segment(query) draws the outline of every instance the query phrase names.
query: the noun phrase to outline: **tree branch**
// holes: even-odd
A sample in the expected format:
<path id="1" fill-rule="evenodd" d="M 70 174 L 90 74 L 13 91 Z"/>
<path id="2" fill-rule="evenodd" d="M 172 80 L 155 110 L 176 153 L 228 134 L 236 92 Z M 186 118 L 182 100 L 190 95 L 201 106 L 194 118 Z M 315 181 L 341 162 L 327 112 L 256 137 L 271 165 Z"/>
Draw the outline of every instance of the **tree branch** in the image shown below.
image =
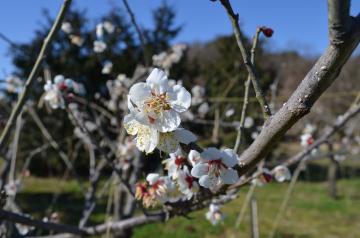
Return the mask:
<path id="1" fill-rule="evenodd" d="M 328 0 L 328 12 L 329 36 L 331 44 L 336 45 L 344 43 L 348 34 L 350 31 L 352 24 L 352 20 L 349 14 L 350 12 L 350 0 Z"/>
<path id="2" fill-rule="evenodd" d="M 16 105 L 12 111 L 10 116 L 0 138 L 0 150 L 1 152 L 6 143 L 10 134 L 12 128 L 16 119 L 22 110 L 25 103 L 29 95 L 31 87 L 39 71 L 42 62 L 45 57 L 48 50 L 51 42 L 59 29 L 62 22 L 68 9 L 69 9 L 72 0 L 64 0 L 63 4 L 53 25 L 48 35 L 44 40 L 42 47 L 36 61 L 28 78 L 26 82 L 23 90 Z"/>
<path id="3" fill-rule="evenodd" d="M 268 119 L 272 114 L 259 84 L 259 80 L 255 70 L 254 64 L 251 61 L 250 56 L 247 51 L 245 47 L 243 42 L 243 38 L 238 21 L 238 14 L 235 14 L 229 1 L 230 0 L 220 0 L 221 3 L 224 7 L 227 12 L 227 13 L 232 24 L 232 25 L 237 43 L 241 53 L 244 63 L 249 74 L 253 85 L 256 96 L 257 99 L 261 107 L 265 119 Z"/>
<path id="4" fill-rule="evenodd" d="M 311 108 L 321 95 L 333 82 L 339 74 L 343 66 L 359 43 L 360 39 L 360 22 L 358 19 L 356 23 L 352 28 L 343 44 L 336 46 L 330 45 L 322 56 L 318 60 L 289 99 L 277 113 L 269 120 L 265 124 L 263 129 L 260 134 L 256 139 L 241 156 L 240 159 L 244 164 L 244 165 L 240 172 L 241 175 L 246 173 L 249 169 L 254 167 L 271 150 L 273 145 L 285 134 L 288 129 L 309 112 Z"/>

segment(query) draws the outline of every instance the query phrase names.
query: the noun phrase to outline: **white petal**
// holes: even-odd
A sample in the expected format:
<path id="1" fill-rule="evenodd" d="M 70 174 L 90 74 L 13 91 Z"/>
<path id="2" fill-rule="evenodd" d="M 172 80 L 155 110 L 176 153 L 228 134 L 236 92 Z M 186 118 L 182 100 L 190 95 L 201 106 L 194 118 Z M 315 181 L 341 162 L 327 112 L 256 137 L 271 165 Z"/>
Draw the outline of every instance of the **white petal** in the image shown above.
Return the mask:
<path id="1" fill-rule="evenodd" d="M 173 110 L 167 110 L 162 113 L 162 117 L 159 117 L 155 122 L 156 128 L 161 132 L 167 132 L 174 131 L 180 125 L 181 121 L 179 114 Z"/>
<path id="2" fill-rule="evenodd" d="M 132 135 L 136 135 L 138 133 L 139 125 L 139 124 L 134 118 L 131 114 L 129 114 L 124 117 L 124 127 L 126 130 L 128 134 Z"/>
<path id="3" fill-rule="evenodd" d="M 207 188 L 211 188 L 209 189 L 216 187 L 219 182 L 219 179 L 217 177 L 206 175 L 202 176 L 199 180 L 199 184 L 204 187 Z"/>
<path id="4" fill-rule="evenodd" d="M 158 143 L 159 138 L 159 134 L 157 130 L 153 128 L 147 126 L 141 125 L 142 126 L 138 129 L 138 133 L 136 139 L 136 144 L 139 150 L 147 153 L 151 153 L 156 147 Z"/>
<path id="5" fill-rule="evenodd" d="M 144 83 L 140 82 L 142 83 L 137 83 L 132 86 L 129 91 L 129 95 L 130 99 L 136 106 L 140 106 L 140 105 L 143 101 L 151 96 L 151 88 L 145 83 Z"/>
<path id="6" fill-rule="evenodd" d="M 205 159 L 206 160 L 215 160 L 222 159 L 223 155 L 224 156 L 222 151 L 221 151 L 214 147 L 208 147 L 210 148 L 206 148 L 201 154 L 201 157 Z"/>
<path id="7" fill-rule="evenodd" d="M 147 175 L 146 180 L 148 181 L 150 185 L 152 185 L 158 181 L 160 177 L 159 174 L 155 173 L 151 173 Z"/>
<path id="8" fill-rule="evenodd" d="M 197 137 L 191 132 L 187 130 L 182 128 L 178 128 L 174 133 L 174 138 L 181 143 L 184 144 L 188 145 L 188 144 L 197 140 Z"/>
<path id="9" fill-rule="evenodd" d="M 199 152 L 195 150 L 190 150 L 190 151 L 188 155 L 189 160 L 192 165 L 193 166 L 198 163 L 202 161 L 203 161 L 201 157 Z"/>
<path id="10" fill-rule="evenodd" d="M 169 100 L 171 105 L 174 110 L 180 113 L 185 112 L 190 107 L 191 101 L 191 94 L 183 87 L 179 85 L 175 85 L 173 88 L 173 91 L 168 94 L 170 98 L 170 100 Z"/>
<path id="11" fill-rule="evenodd" d="M 173 132 L 169 132 L 167 133 L 160 133 L 159 136 L 159 142 L 157 146 L 158 149 L 165 152 L 169 154 L 174 152 L 179 148 L 179 144 L 178 140 L 175 139 L 174 134 Z"/>
<path id="12" fill-rule="evenodd" d="M 191 175 L 194 177 L 199 178 L 203 176 L 208 174 L 209 168 L 209 167 L 207 163 L 201 163 L 197 164 L 193 167 L 191 171 Z"/>
<path id="13" fill-rule="evenodd" d="M 224 170 L 224 171 L 221 175 L 221 180 L 224 182 L 222 183 L 228 184 L 232 184 L 236 183 L 239 179 L 239 177 L 237 171 L 233 169 L 226 169 L 228 170 Z"/>
<path id="14" fill-rule="evenodd" d="M 169 89 L 168 80 L 166 75 L 165 72 L 157 68 L 154 68 L 151 73 L 146 80 L 146 83 L 150 85 L 152 90 L 154 90 L 156 94 L 161 94 L 168 91 Z"/>
<path id="15" fill-rule="evenodd" d="M 230 167 L 230 168 L 234 166 L 238 163 L 237 156 L 233 150 L 231 149 L 225 149 L 224 151 L 223 149 L 223 154 L 222 161 L 226 166 Z"/>

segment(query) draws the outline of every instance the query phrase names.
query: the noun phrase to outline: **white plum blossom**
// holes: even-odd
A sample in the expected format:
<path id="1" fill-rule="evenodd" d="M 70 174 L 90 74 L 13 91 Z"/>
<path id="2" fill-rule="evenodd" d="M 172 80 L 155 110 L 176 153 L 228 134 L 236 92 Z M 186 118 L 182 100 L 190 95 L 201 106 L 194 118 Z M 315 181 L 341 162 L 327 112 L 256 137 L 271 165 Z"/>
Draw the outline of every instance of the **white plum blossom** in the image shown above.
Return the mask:
<path id="1" fill-rule="evenodd" d="M 185 49 L 187 48 L 186 45 L 182 44 L 177 44 L 172 47 L 169 52 L 162 52 L 152 57 L 154 65 L 163 68 L 166 72 L 170 72 L 169 71 L 173 64 L 174 64 L 178 63 L 183 56 Z"/>
<path id="2" fill-rule="evenodd" d="M 301 146 L 306 147 L 307 147 L 313 144 L 314 142 L 314 140 L 311 134 L 307 133 L 306 133 L 302 135 L 301 134 L 300 140 L 301 138 Z"/>
<path id="3" fill-rule="evenodd" d="M 311 124 L 306 124 L 304 129 L 303 132 L 305 134 L 313 134 L 317 128 L 316 127 L 315 125 Z"/>
<path id="4" fill-rule="evenodd" d="M 205 92 L 205 88 L 204 87 L 199 85 L 195 85 L 191 90 L 192 96 L 192 100 L 191 104 L 194 105 L 198 105 L 202 103 L 203 103 L 204 99 Z"/>
<path id="5" fill-rule="evenodd" d="M 6 184 L 4 188 L 5 188 L 6 194 L 9 196 L 14 196 L 18 193 L 21 188 L 21 184 L 19 180 L 15 180 L 10 181 Z"/>
<path id="6" fill-rule="evenodd" d="M 203 103 L 199 106 L 198 111 L 199 117 L 204 118 L 209 111 L 210 108 L 208 103 L 206 102 L 204 103 Z"/>
<path id="7" fill-rule="evenodd" d="M 199 179 L 199 184 L 204 187 L 212 190 L 223 184 L 233 184 L 237 182 L 239 178 L 237 171 L 232 168 L 239 162 L 237 156 L 232 149 L 225 149 L 221 151 L 213 147 L 211 147 L 204 150 L 201 154 L 202 161 L 194 166 L 191 171 L 191 175 Z"/>
<path id="8" fill-rule="evenodd" d="M 273 174 L 275 179 L 279 182 L 283 182 L 291 179 L 291 174 L 289 170 L 286 166 L 278 165 L 280 166 L 276 166 L 273 170 Z"/>
<path id="9" fill-rule="evenodd" d="M 199 163 L 203 161 L 205 161 L 201 158 L 201 154 L 198 151 L 194 150 L 190 150 L 189 155 L 188 153 L 188 158 L 192 166 L 194 166 Z"/>
<path id="10" fill-rule="evenodd" d="M 136 145 L 133 140 L 129 137 L 126 137 L 124 141 L 124 143 L 119 143 L 117 148 L 117 152 L 118 156 L 127 159 L 125 160 L 130 160 L 138 156 L 139 155 L 139 151 L 136 146 Z"/>
<path id="11" fill-rule="evenodd" d="M 102 38 L 104 34 L 104 30 L 103 23 L 98 23 L 96 26 L 96 35 L 98 39 L 102 39 Z"/>
<path id="12" fill-rule="evenodd" d="M 259 133 L 260 132 L 255 132 L 257 131 L 251 133 L 251 138 L 254 140 L 258 137 Z"/>
<path id="13" fill-rule="evenodd" d="M 151 173 L 147 175 L 146 179 L 150 186 L 151 186 L 150 191 L 150 192 L 156 199 L 162 203 L 169 202 L 174 202 L 178 201 L 181 197 L 180 191 L 178 190 L 175 182 L 168 177 L 166 176 L 160 176 L 159 174 L 155 173 Z"/>
<path id="14" fill-rule="evenodd" d="M 168 176 L 172 178 L 173 179 L 177 179 L 179 171 L 180 171 L 185 167 L 186 167 L 187 158 L 185 157 L 180 149 L 178 149 L 175 153 L 171 153 L 169 154 L 170 158 L 167 159 L 162 162 L 165 166 L 165 168 L 168 172 Z"/>
<path id="15" fill-rule="evenodd" d="M 73 33 L 72 32 L 72 26 L 70 22 L 63 22 L 61 26 L 61 30 L 67 34 Z"/>
<path id="16" fill-rule="evenodd" d="M 84 42 L 84 38 L 80 37 L 82 36 L 76 35 L 71 34 L 69 37 L 72 44 L 76 45 L 76 46 L 80 47 L 82 46 Z"/>
<path id="17" fill-rule="evenodd" d="M 61 92 L 57 85 L 48 80 L 44 86 L 45 93 L 44 95 L 44 99 L 49 105 L 52 109 L 57 109 L 59 108 L 64 109 L 65 107 L 65 101 Z"/>
<path id="18" fill-rule="evenodd" d="M 101 53 L 105 51 L 107 47 L 106 43 L 102 41 L 98 40 L 97 40 L 93 42 L 95 43 L 94 44 L 93 48 L 94 52 L 99 53 Z"/>
<path id="19" fill-rule="evenodd" d="M 110 74 L 112 70 L 113 64 L 111 61 L 106 61 L 103 66 L 102 70 L 102 74 Z"/>
<path id="20" fill-rule="evenodd" d="M 235 112 L 236 111 L 232 108 L 228 109 L 225 113 L 225 117 L 228 117 L 226 118 L 233 116 Z"/>
<path id="21" fill-rule="evenodd" d="M 250 128 L 254 125 L 254 121 L 252 117 L 246 117 L 244 123 L 244 127 L 248 129 L 249 128 Z"/>
<path id="22" fill-rule="evenodd" d="M 209 207 L 209 211 L 205 214 L 206 219 L 210 221 L 212 225 L 216 225 L 224 221 L 224 216 L 220 209 L 221 208 L 217 205 L 212 203 Z"/>
<path id="23" fill-rule="evenodd" d="M 109 21 L 104 21 L 103 26 L 103 27 L 108 34 L 112 34 L 115 30 L 115 26 Z"/>
<path id="24" fill-rule="evenodd" d="M 162 132 L 167 132 L 174 131 L 180 125 L 181 121 L 179 114 L 186 111 L 190 107 L 191 99 L 190 93 L 183 87 L 179 85 L 169 86 L 167 77 L 164 71 L 154 68 L 145 83 L 141 82 L 134 85 L 130 88 L 128 106 L 131 113 L 139 123 L 143 124 Z"/>
<path id="25" fill-rule="evenodd" d="M 67 92 L 72 91 L 76 93 L 76 94 L 83 95 L 85 94 L 85 89 L 83 85 L 79 83 L 74 82 L 72 79 L 67 79 L 62 75 L 56 75 L 54 78 L 54 83 L 52 83 L 49 79 L 44 86 L 44 99 L 49 105 L 52 109 L 56 109 L 60 108 L 64 109 L 65 107 L 64 93 Z"/>
<path id="26" fill-rule="evenodd" d="M 175 152 L 180 146 L 180 143 L 184 144 L 188 144 L 192 142 L 196 141 L 196 136 L 188 130 L 182 128 L 178 128 L 174 131 L 170 132 L 162 133 L 157 130 L 153 127 L 141 124 L 130 114 L 124 117 L 124 126 L 128 134 L 136 136 L 135 140 L 137 146 L 139 150 L 144 152 L 149 153 L 153 152 L 156 147 L 160 150 L 169 153 Z"/>
<path id="27" fill-rule="evenodd" d="M 188 200 L 192 198 L 199 190 L 199 186 L 194 177 L 192 176 L 191 175 L 187 167 L 185 165 L 185 167 L 177 172 L 177 180 L 179 187 L 180 191 L 185 195 Z"/>

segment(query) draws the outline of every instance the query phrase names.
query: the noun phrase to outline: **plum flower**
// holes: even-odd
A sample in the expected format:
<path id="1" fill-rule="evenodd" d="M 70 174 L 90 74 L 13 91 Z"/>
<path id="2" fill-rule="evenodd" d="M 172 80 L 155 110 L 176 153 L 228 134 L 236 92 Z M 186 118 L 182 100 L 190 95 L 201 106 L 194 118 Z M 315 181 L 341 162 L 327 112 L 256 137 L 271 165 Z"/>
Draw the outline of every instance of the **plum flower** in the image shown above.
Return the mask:
<path id="1" fill-rule="evenodd" d="M 44 95 L 44 99 L 49 105 L 52 109 L 56 109 L 60 108 L 64 109 L 65 107 L 65 102 L 61 92 L 59 88 L 55 85 L 50 82 L 52 81 L 47 81 L 45 85 L 44 86 L 45 93 Z"/>
<path id="2" fill-rule="evenodd" d="M 216 225 L 223 221 L 224 220 L 224 216 L 222 212 L 221 211 L 219 206 L 212 203 L 209 207 L 209 211 L 206 214 L 206 219 L 210 221 L 212 225 Z"/>
<path id="3" fill-rule="evenodd" d="M 192 166 L 194 166 L 204 160 L 201 158 L 201 154 L 198 151 L 194 150 L 190 150 L 189 155 L 188 153 L 188 158 Z"/>
<path id="4" fill-rule="evenodd" d="M 146 179 L 150 186 L 149 191 L 150 194 L 153 195 L 156 199 L 162 203 L 169 202 L 174 202 L 178 201 L 181 197 L 176 185 L 175 182 L 168 177 L 166 176 L 161 176 L 158 174 L 154 173 L 150 173 L 146 178 Z"/>
<path id="5" fill-rule="evenodd" d="M 254 121 L 252 117 L 246 117 L 244 123 L 244 127 L 248 129 L 249 128 L 250 128 L 254 125 Z"/>
<path id="6" fill-rule="evenodd" d="M 67 34 L 70 34 L 71 33 L 73 29 L 72 30 L 72 26 L 70 22 L 63 22 L 61 26 L 61 30 Z"/>
<path id="7" fill-rule="evenodd" d="M 82 36 L 72 34 L 70 35 L 69 36 L 71 43 L 79 47 L 81 47 L 82 46 L 84 42 L 84 38 L 80 37 Z"/>
<path id="8" fill-rule="evenodd" d="M 103 27 L 108 34 L 112 34 L 115 30 L 115 26 L 109 21 L 105 21 L 103 24 Z"/>
<path id="9" fill-rule="evenodd" d="M 5 185 L 5 190 L 7 195 L 10 196 L 15 196 L 17 193 L 21 188 L 21 184 L 19 180 L 15 180 L 17 181 L 9 181 L 8 184 Z"/>
<path id="10" fill-rule="evenodd" d="M 237 156 L 232 149 L 226 149 L 222 151 L 212 147 L 206 149 L 201 153 L 202 161 L 194 166 L 191 171 L 191 175 L 199 179 L 199 184 L 204 187 L 208 188 L 212 190 L 215 189 L 222 184 L 233 184 L 238 181 L 239 177 L 236 170 L 232 169 L 238 162 Z"/>
<path id="11" fill-rule="evenodd" d="M 203 103 L 199 106 L 198 111 L 199 116 L 202 118 L 204 118 L 209 111 L 210 109 L 209 105 L 206 101 L 205 103 Z"/>
<path id="12" fill-rule="evenodd" d="M 145 83 L 141 82 L 134 85 L 130 88 L 129 95 L 129 101 L 128 106 L 135 119 L 142 124 L 155 128 L 161 132 L 168 132 L 173 131 L 179 126 L 181 121 L 179 113 L 185 112 L 190 107 L 191 99 L 190 93 L 183 87 L 179 85 L 170 86 L 166 75 L 164 71 L 154 68 Z"/>
<path id="13" fill-rule="evenodd" d="M 139 150 L 144 152 L 149 153 L 153 152 L 156 147 L 160 150 L 169 153 L 175 152 L 180 146 L 180 143 L 184 144 L 188 144 L 196 140 L 196 136 L 189 131 L 182 128 L 179 128 L 172 132 L 162 133 L 158 131 L 154 128 L 146 125 L 141 124 L 137 121 L 134 118 L 131 114 L 124 117 L 124 127 L 128 134 L 136 136 L 135 141 L 137 146 Z"/>
<path id="14" fill-rule="evenodd" d="M 102 74 L 110 74 L 112 70 L 113 64 L 111 61 L 106 61 L 103 66 L 102 70 Z"/>
<path id="15" fill-rule="evenodd" d="M 102 41 L 98 40 L 94 41 L 94 43 L 93 48 L 94 52 L 99 53 L 101 53 L 105 51 L 107 47 L 106 43 Z"/>
<path id="16" fill-rule="evenodd" d="M 98 23 L 96 26 L 96 35 L 98 39 L 101 39 L 103 37 L 104 33 L 103 23 Z"/>
<path id="17" fill-rule="evenodd" d="M 233 108 L 228 109 L 225 113 L 225 117 L 230 117 L 234 115 L 235 111 Z"/>
<path id="18" fill-rule="evenodd" d="M 165 168 L 168 172 L 168 176 L 172 178 L 173 179 L 177 179 L 178 175 L 179 172 L 185 167 L 186 167 L 187 158 L 182 154 L 181 150 L 178 150 L 174 153 L 170 153 L 170 158 L 167 159 L 162 162 L 165 164 Z"/>
<path id="19" fill-rule="evenodd" d="M 279 182 L 283 182 L 291 179 L 291 174 L 289 170 L 286 166 L 278 165 L 280 166 L 276 166 L 273 170 L 273 174 L 275 179 Z"/>
<path id="20" fill-rule="evenodd" d="M 301 136 L 301 144 L 303 147 L 307 147 L 313 144 L 314 142 L 314 140 L 311 134 L 310 133 L 306 133 L 302 135 Z"/>
<path id="21" fill-rule="evenodd" d="M 185 195 L 188 200 L 192 198 L 199 190 L 199 186 L 194 177 L 192 176 L 191 175 L 187 167 L 185 166 L 183 169 L 178 171 L 177 174 L 177 179 L 180 191 Z"/>

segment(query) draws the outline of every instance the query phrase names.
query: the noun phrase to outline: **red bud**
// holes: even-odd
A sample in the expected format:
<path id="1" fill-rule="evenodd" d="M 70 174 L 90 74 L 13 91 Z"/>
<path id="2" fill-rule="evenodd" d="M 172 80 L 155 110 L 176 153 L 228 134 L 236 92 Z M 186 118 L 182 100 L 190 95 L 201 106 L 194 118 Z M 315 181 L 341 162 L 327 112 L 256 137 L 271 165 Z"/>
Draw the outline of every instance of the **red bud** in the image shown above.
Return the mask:
<path id="1" fill-rule="evenodd" d="M 270 38 L 273 34 L 274 33 L 273 29 L 266 27 L 265 28 L 264 26 L 260 28 L 261 32 L 267 37 Z"/>

